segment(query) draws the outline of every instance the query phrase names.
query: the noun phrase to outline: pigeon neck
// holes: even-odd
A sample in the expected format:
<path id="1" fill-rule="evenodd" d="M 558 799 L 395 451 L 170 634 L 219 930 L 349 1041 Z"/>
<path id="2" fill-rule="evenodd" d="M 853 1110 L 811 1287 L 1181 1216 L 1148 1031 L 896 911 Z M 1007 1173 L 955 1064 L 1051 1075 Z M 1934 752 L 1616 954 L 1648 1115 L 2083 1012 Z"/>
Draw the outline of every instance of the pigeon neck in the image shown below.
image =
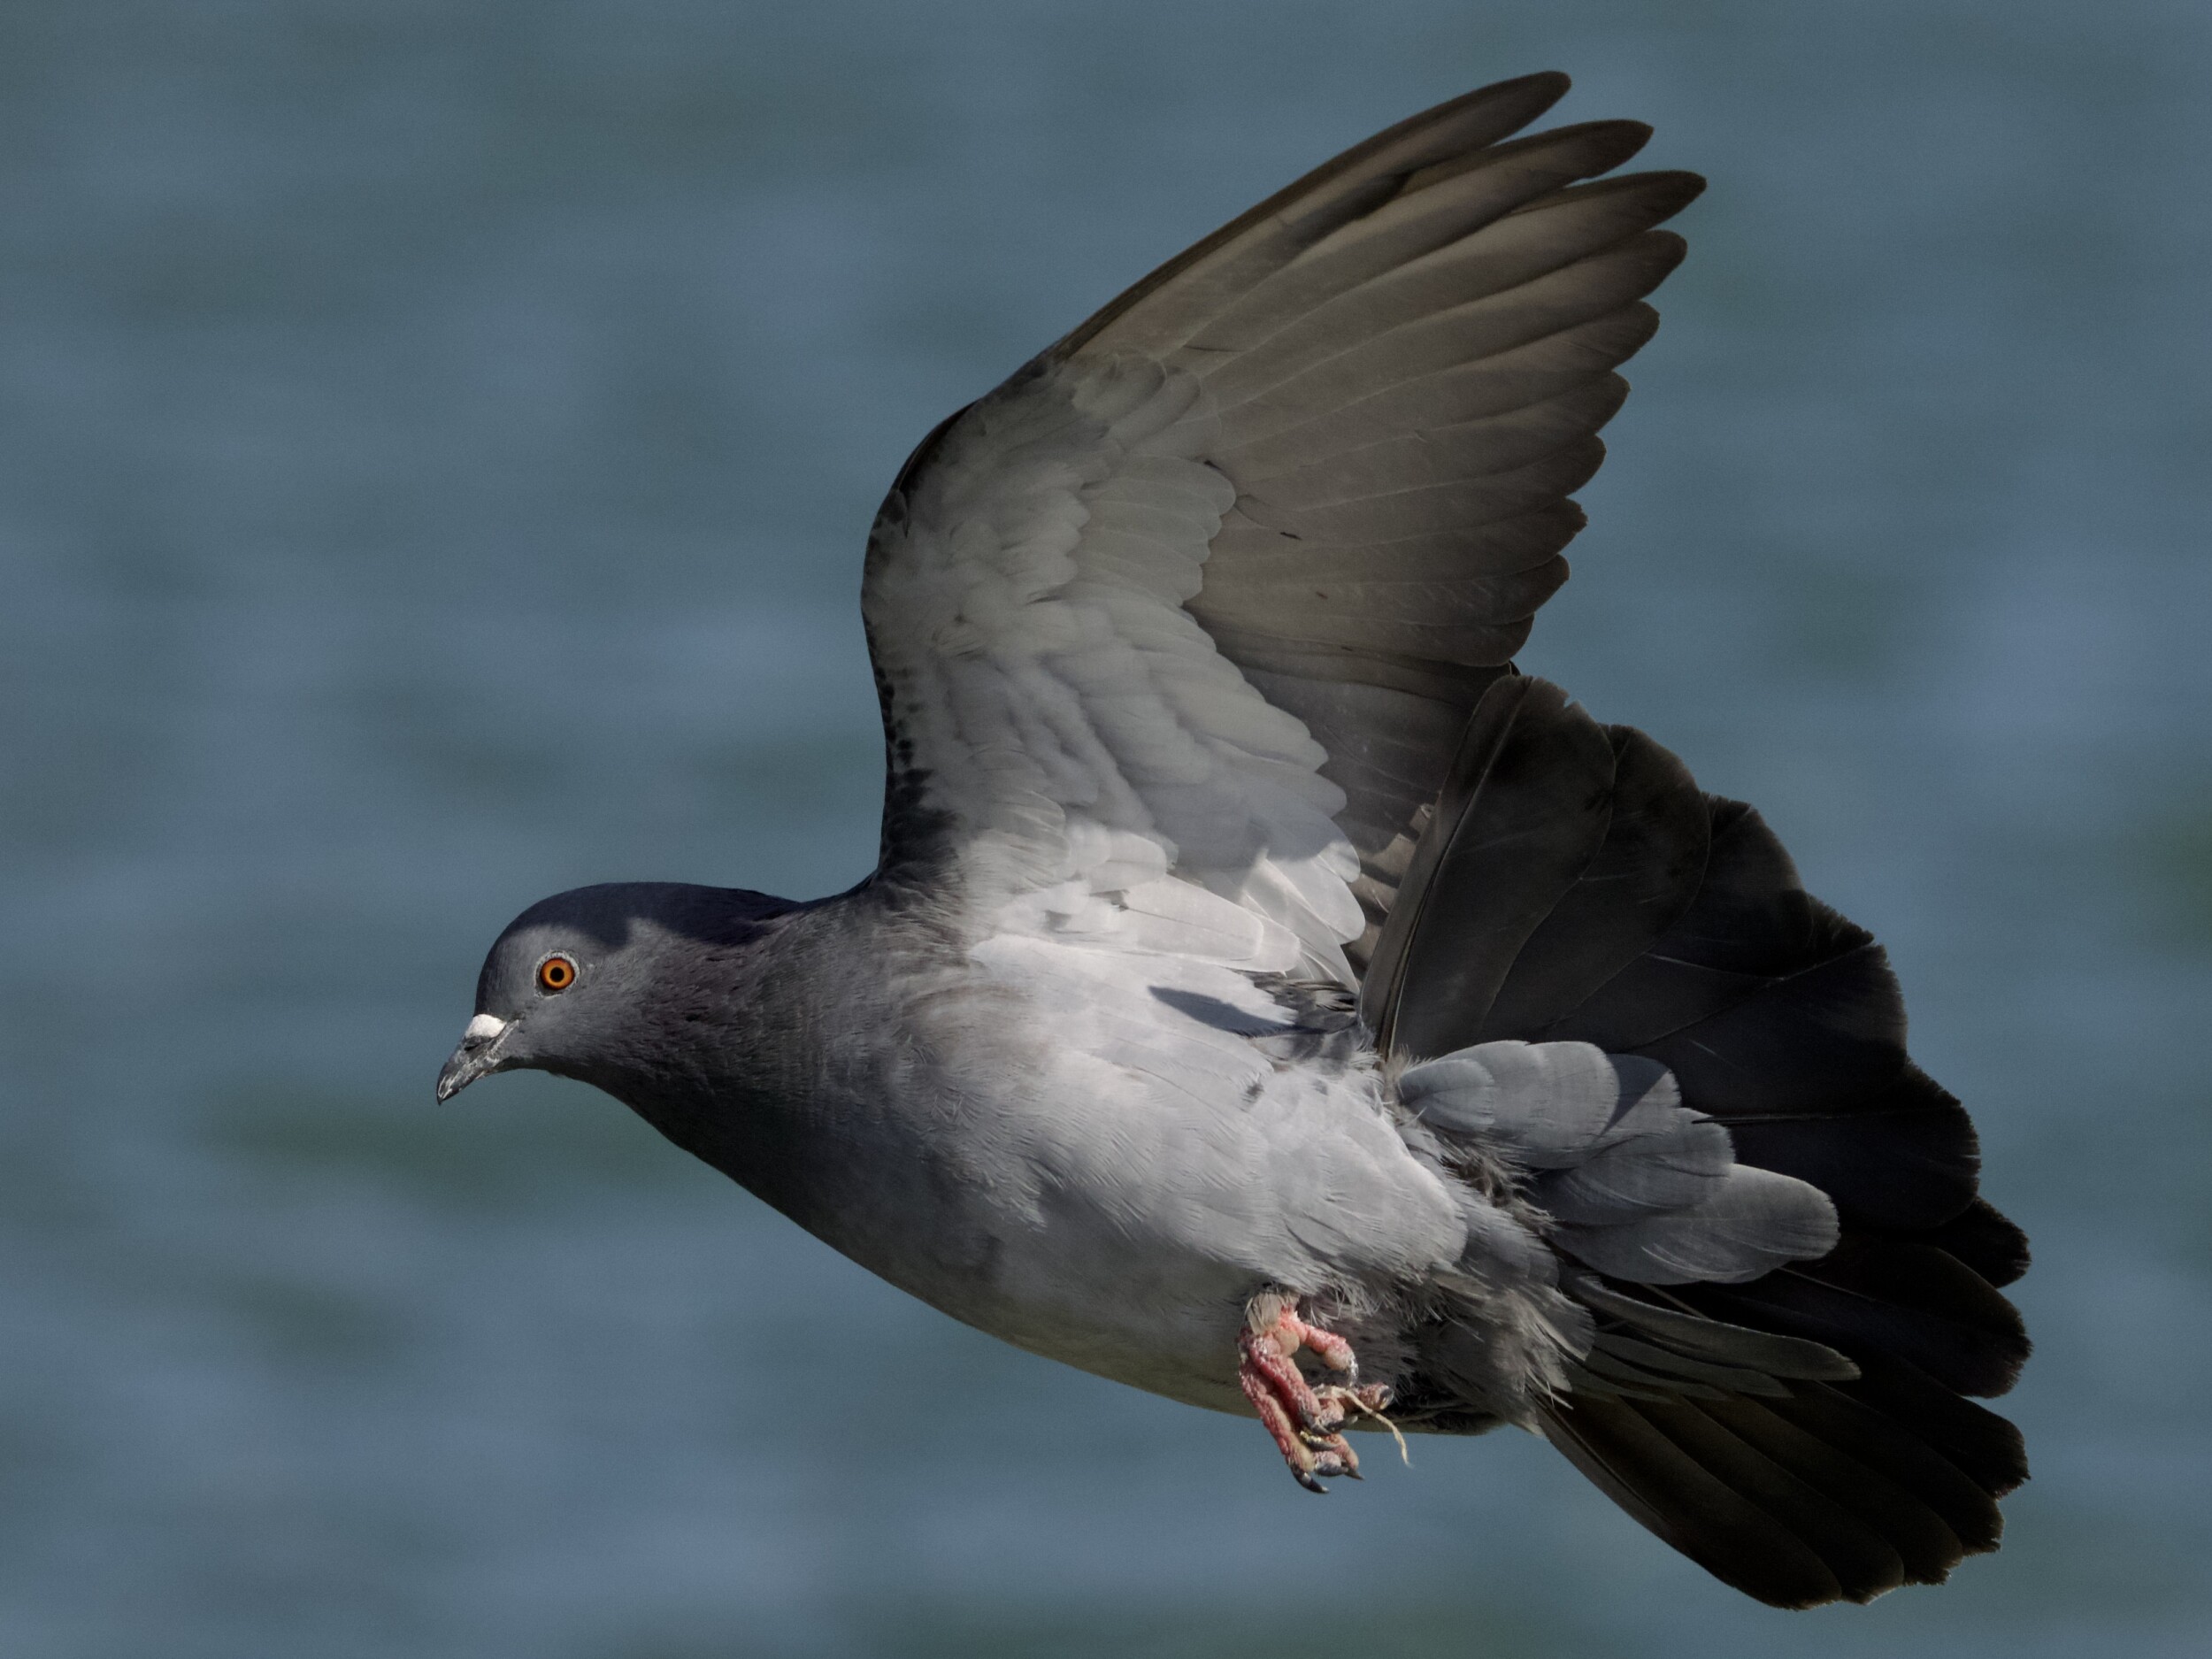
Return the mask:
<path id="1" fill-rule="evenodd" d="M 852 1170 L 846 1151 L 856 1117 L 887 1086 L 881 1065 L 896 1049 L 892 1000 L 902 927 L 895 898 L 872 883 L 828 901 L 797 906 L 774 920 L 749 948 L 690 967 L 698 982 L 657 999 L 651 1014 L 654 1068 L 609 1089 L 675 1143 L 722 1171 L 800 1224 L 821 1233 L 840 1205 Z"/>

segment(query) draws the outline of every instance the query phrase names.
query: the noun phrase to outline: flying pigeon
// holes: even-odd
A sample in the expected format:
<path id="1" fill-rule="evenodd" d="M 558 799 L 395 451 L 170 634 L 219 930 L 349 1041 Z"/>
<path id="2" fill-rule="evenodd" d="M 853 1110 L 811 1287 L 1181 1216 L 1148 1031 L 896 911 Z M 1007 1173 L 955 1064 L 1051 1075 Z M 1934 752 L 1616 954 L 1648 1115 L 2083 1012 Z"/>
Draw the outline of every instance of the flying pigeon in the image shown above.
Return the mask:
<path id="1" fill-rule="evenodd" d="M 1685 251 L 1662 224 L 1701 191 L 1692 173 L 1614 173 L 1649 137 L 1642 124 L 1603 120 L 1514 137 L 1566 92 L 1565 76 L 1539 73 L 1464 95 L 1352 148 L 1160 268 L 927 437 L 899 474 L 872 529 L 862 597 L 888 751 L 879 865 L 851 891 L 805 902 L 705 886 L 633 882 L 578 888 L 532 905 L 493 944 L 441 1101 L 490 1072 L 531 1067 L 595 1084 L 838 1250 L 939 1310 L 1029 1351 L 1193 1405 L 1256 1416 L 1302 1486 L 1359 1472 L 1348 1431 L 1474 1434 L 1509 1424 L 1543 1436 L 1638 1521 L 1728 1584 L 1778 1607 L 1866 1600 L 1997 1546 L 2000 1497 L 2026 1476 L 2019 1433 L 1969 1397 L 2003 1394 L 2028 1353 L 2005 1287 L 2025 1269 L 2024 1235 L 1978 1194 L 1977 1140 L 1962 1106 L 1908 1058 L 1899 986 L 1871 936 L 1814 898 L 1755 810 L 1700 791 L 1679 760 L 1635 728 L 1603 723 L 1510 660 L 1556 588 L 1628 359 L 1656 327 L 1649 295 Z"/>

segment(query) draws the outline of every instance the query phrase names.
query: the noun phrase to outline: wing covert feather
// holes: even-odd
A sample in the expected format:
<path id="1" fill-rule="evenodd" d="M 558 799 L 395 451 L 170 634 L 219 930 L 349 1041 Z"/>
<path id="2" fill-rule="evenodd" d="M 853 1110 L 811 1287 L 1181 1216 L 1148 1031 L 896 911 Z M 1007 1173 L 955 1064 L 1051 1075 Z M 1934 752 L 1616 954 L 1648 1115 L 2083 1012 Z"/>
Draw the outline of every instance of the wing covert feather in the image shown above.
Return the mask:
<path id="1" fill-rule="evenodd" d="M 1423 813 L 1444 781 L 1467 716 L 1568 572 L 1559 554 L 1583 520 L 1568 497 L 1603 457 L 1596 435 L 1627 390 L 1614 371 L 1656 326 L 1645 298 L 1680 257 L 1680 240 L 1654 229 L 1701 188 L 1679 173 L 1597 179 L 1637 152 L 1649 129 L 1608 120 L 1512 137 L 1567 90 L 1564 76 L 1537 75 L 1479 90 L 1409 119 L 1333 159 L 1142 280 L 921 446 L 878 517 L 864 600 L 891 747 L 885 863 L 954 859 L 988 927 L 1080 936 L 1119 949 L 1187 949 L 1194 928 L 1225 961 L 1352 980 L 1371 949 Z"/>

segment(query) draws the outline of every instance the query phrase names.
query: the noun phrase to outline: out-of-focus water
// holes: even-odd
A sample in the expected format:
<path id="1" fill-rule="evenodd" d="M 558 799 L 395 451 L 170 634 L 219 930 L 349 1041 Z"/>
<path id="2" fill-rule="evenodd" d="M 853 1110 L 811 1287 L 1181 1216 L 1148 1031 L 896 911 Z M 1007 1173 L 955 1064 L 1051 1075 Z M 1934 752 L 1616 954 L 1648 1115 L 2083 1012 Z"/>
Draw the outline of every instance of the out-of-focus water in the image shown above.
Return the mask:
<path id="1" fill-rule="evenodd" d="M 693 1659 L 733 1655 L 2188 1655 L 2212 1648 L 2212 1263 L 2203 1038 L 2212 1008 L 2211 12 L 2196 4 L 1172 4 L 747 6 L 706 0 L 14 0 L 0 20 L 0 1653 L 50 1659 Z M 517 1076 L 434 1109 L 429 1081 L 465 1017 L 482 948 L 523 903 L 589 879 L 681 877 L 809 895 L 851 882 L 872 859 L 879 759 L 854 595 L 868 516 L 912 441 L 1147 267 L 1348 141 L 1474 83 L 1555 65 L 1580 81 L 1561 117 L 1652 119 L 1650 161 L 1711 175 L 1574 560 L 1524 660 L 1765 809 L 1820 892 L 1889 941 L 1915 1005 L 1916 1051 L 1978 1114 L 1992 1194 L 2032 1229 L 2041 1262 L 2019 1291 L 2042 1348 L 2011 1403 L 2037 1460 L 2002 1555 L 1866 1609 L 1772 1614 L 1707 1580 L 1525 1438 L 1432 1444 L 1321 1503 L 1292 1487 L 1256 1425 L 1156 1402 L 1003 1348 L 881 1287 L 582 1087 Z"/>

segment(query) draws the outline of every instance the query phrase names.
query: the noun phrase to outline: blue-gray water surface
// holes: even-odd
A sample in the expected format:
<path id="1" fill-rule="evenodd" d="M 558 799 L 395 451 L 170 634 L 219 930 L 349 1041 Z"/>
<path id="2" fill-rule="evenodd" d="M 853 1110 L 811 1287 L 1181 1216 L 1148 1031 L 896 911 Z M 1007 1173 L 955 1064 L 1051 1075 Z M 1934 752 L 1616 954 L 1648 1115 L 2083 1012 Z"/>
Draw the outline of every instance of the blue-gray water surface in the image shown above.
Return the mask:
<path id="1" fill-rule="evenodd" d="M 2167 1 L 1252 4 L 615 0 L 13 0 L 0 19 L 0 1652 L 29 1659 L 692 1659 L 742 1655 L 2182 1656 L 2212 1651 L 2212 1263 L 2204 1040 L 2212 1005 L 2212 9 Z M 1978 1112 L 1991 1194 L 2035 1235 L 2040 1263 L 2018 1291 L 2041 1348 L 2010 1403 L 2035 1455 L 2002 1554 L 1870 1607 L 1786 1616 L 1750 1604 L 1669 1552 L 1526 1437 L 1425 1444 L 1320 1502 L 1294 1489 L 1256 1425 L 1145 1397 L 999 1347 L 879 1285 L 582 1087 L 518 1075 L 432 1106 L 486 943 L 529 900 L 588 879 L 660 876 L 819 894 L 870 866 L 880 760 L 854 592 L 873 503 L 917 437 L 1147 268 L 1348 142 L 1470 85 L 1548 66 L 1578 78 L 1560 118 L 1653 120 L 1649 162 L 1709 174 L 1573 559 L 1524 660 L 1767 811 L 1816 889 L 1888 941 L 1913 1002 L 1917 1055 Z"/>

